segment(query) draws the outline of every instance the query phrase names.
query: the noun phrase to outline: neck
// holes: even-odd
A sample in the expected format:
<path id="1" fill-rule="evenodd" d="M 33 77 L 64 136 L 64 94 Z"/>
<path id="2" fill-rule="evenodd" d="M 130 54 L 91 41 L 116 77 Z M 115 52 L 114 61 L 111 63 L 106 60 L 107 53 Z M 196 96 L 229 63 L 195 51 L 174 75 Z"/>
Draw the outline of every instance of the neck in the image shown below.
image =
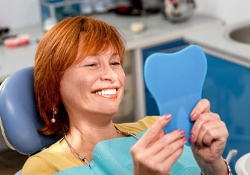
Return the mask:
<path id="1" fill-rule="evenodd" d="M 103 140 L 110 139 L 116 136 L 117 136 L 117 134 L 116 130 L 112 121 L 108 122 L 110 123 L 106 123 L 101 125 L 97 125 L 90 123 L 85 122 L 83 123 L 79 123 L 76 125 L 70 125 L 70 129 L 67 135 L 72 138 L 76 139 L 76 138 L 80 139 L 84 141 L 85 140 L 93 142 L 96 141 L 98 142 Z"/>
<path id="2" fill-rule="evenodd" d="M 70 129 L 68 133 L 67 134 L 67 139 L 72 147 L 76 150 L 78 154 L 79 154 L 83 157 L 86 157 L 90 162 L 92 159 L 92 152 L 96 144 L 104 140 L 112 139 L 113 138 L 119 137 L 121 136 L 116 130 L 112 121 L 100 124 L 100 121 L 97 126 L 96 124 L 87 122 L 85 121 L 86 122 L 70 123 Z M 68 152 L 70 151 L 77 158 L 79 158 L 75 154 L 74 152 L 69 146 L 65 140 L 62 140 L 61 145 L 64 151 Z"/>

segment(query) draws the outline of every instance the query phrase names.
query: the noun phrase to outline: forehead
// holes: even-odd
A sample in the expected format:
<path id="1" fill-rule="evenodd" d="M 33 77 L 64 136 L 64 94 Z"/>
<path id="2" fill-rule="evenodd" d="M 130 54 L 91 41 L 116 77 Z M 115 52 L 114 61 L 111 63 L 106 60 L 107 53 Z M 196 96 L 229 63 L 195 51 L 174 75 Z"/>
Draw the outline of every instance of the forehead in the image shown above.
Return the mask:
<path id="1" fill-rule="evenodd" d="M 79 63 L 80 62 L 88 56 L 93 55 L 102 54 L 108 51 L 115 53 L 118 53 L 122 65 L 123 65 L 124 43 L 118 38 L 120 37 L 112 37 L 115 36 L 113 32 L 111 36 L 111 34 L 110 31 L 107 35 L 103 36 L 97 36 L 97 34 L 96 33 L 92 34 L 94 33 L 89 34 L 85 32 L 81 32 L 83 33 L 80 33 L 79 38 L 78 49 L 75 61 L 76 63 L 78 62 Z"/>
<path id="2" fill-rule="evenodd" d="M 93 57 L 99 57 L 103 55 L 104 56 L 117 56 L 121 59 L 119 54 L 117 50 L 110 46 L 108 47 L 106 47 L 102 49 L 100 48 L 99 50 L 95 50 L 95 49 L 87 51 L 84 49 L 79 49 L 76 59 L 76 62 L 80 62 L 86 58 L 91 56 L 91 57 L 95 56 Z"/>

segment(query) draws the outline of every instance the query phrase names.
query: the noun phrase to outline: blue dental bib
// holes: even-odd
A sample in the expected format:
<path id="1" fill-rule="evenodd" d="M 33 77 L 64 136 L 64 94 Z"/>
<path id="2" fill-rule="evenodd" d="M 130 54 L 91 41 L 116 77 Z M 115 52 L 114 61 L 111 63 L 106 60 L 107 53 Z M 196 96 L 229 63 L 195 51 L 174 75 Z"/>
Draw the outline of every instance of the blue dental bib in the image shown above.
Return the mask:
<path id="1" fill-rule="evenodd" d="M 133 175 L 133 167 L 132 158 L 130 152 L 131 147 L 138 141 L 132 137 L 122 137 L 117 139 L 106 140 L 101 142 L 96 145 L 93 151 L 93 156 L 92 154 L 93 159 L 90 163 L 90 169 L 87 164 L 80 166 L 78 166 L 63 170 L 54 175 Z M 184 150 L 181 156 L 178 160 L 173 166 L 171 170 L 171 174 L 176 175 L 195 175 L 200 173 L 200 169 L 197 164 L 194 158 L 191 150 L 189 146 L 184 146 Z M 144 131 L 136 136 L 140 138 L 146 132 Z"/>

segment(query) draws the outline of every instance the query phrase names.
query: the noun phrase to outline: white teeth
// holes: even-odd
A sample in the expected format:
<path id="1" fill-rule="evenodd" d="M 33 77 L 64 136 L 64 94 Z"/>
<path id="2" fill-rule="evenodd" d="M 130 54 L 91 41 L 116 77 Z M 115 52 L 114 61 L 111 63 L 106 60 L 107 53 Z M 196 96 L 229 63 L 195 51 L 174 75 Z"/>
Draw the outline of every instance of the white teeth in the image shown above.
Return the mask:
<path id="1" fill-rule="evenodd" d="M 115 95 L 116 93 L 116 89 L 106 89 L 108 90 L 103 90 L 95 92 L 96 94 L 101 95 Z"/>

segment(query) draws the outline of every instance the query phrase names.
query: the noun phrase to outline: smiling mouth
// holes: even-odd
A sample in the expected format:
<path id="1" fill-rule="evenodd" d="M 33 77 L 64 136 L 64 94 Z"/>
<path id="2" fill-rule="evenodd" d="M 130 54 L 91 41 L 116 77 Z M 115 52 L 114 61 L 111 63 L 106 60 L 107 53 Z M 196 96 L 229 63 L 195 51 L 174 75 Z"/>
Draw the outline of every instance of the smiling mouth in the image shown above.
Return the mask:
<path id="1" fill-rule="evenodd" d="M 94 92 L 96 94 L 102 96 L 113 96 L 117 94 L 117 89 L 104 89 L 106 90 L 102 90 Z"/>

